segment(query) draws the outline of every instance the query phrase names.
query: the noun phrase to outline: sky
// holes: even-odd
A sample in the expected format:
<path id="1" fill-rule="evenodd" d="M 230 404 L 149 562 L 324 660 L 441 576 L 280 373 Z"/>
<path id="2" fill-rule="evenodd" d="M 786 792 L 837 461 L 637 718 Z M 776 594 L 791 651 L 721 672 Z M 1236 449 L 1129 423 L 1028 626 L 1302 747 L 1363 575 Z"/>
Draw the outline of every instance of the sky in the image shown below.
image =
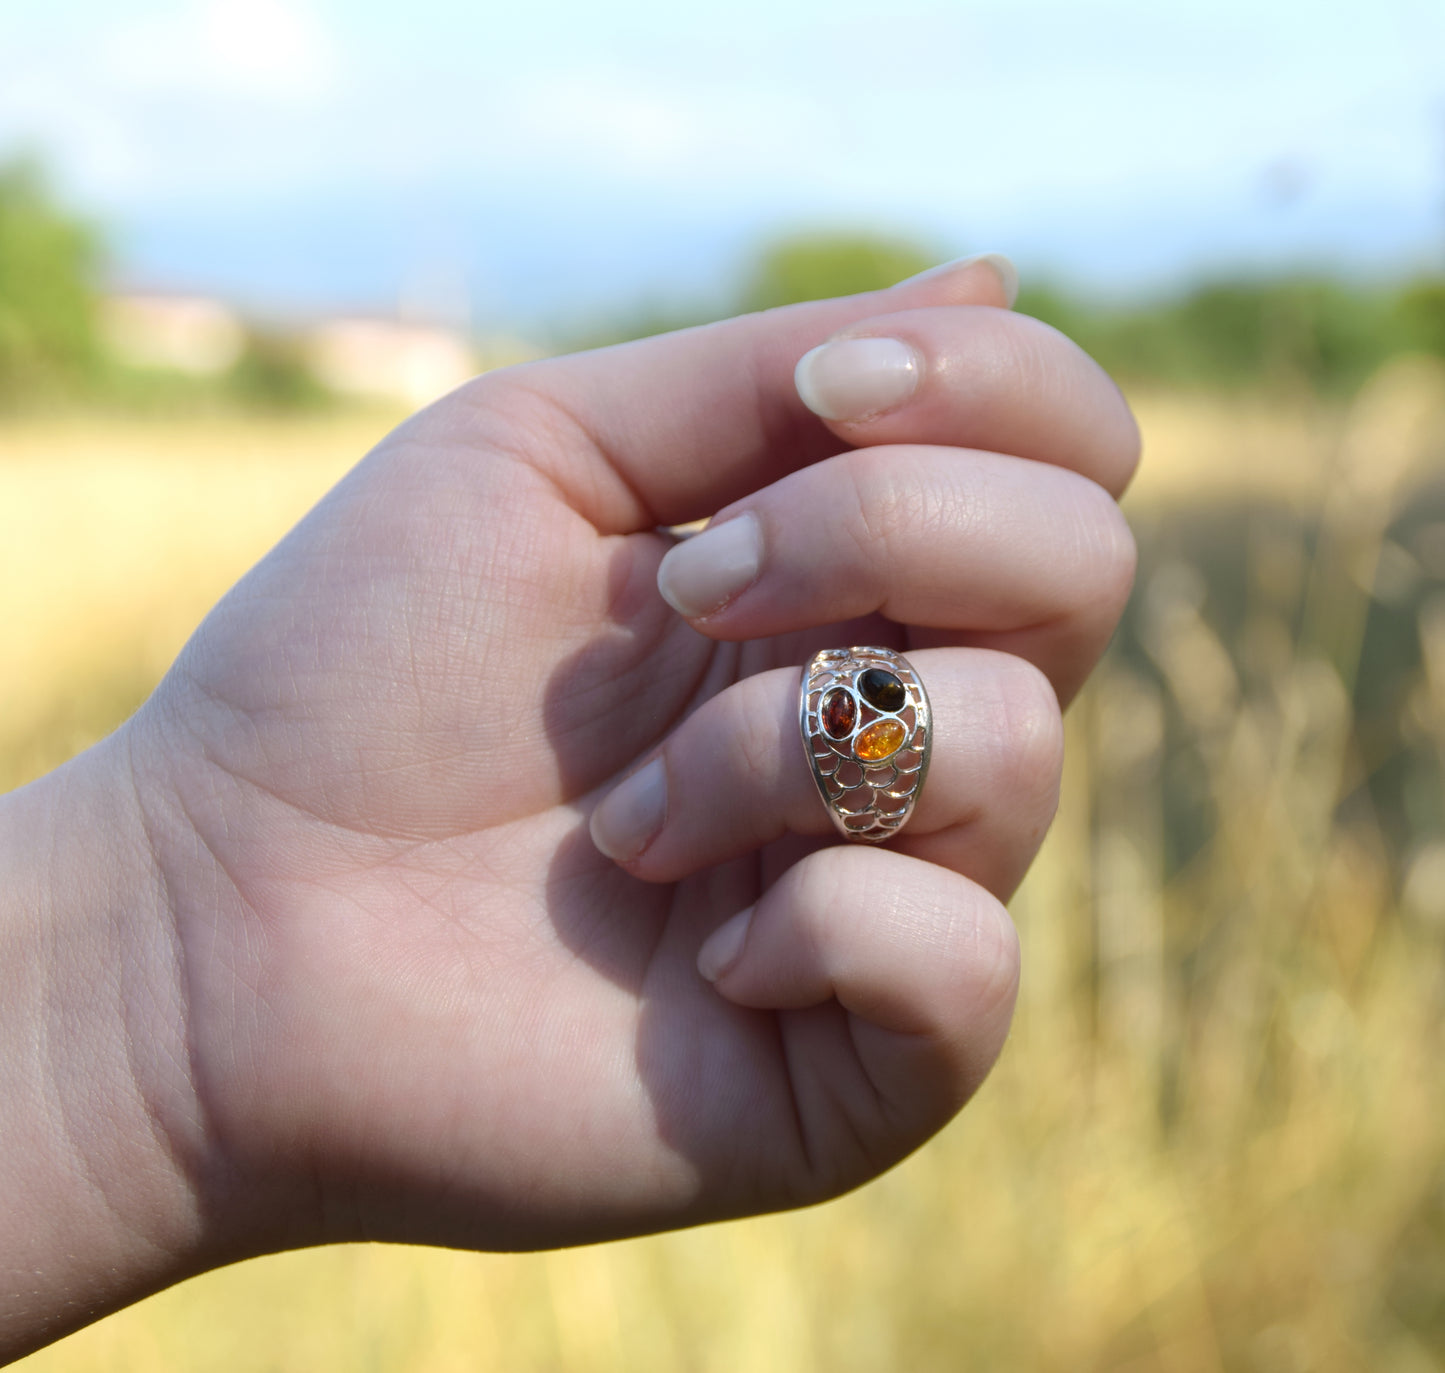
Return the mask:
<path id="1" fill-rule="evenodd" d="M 762 241 L 788 230 L 844 225 L 906 234 L 945 256 L 984 249 L 1008 252 L 1026 274 L 1107 298 L 1169 291 L 1217 273 L 1321 268 L 1381 279 L 1445 265 L 1445 0 L 1253 0 L 953 0 L 736 0 L 724 6 L 657 0 L 528 0 L 506 4 L 424 0 L 0 0 L 0 151 L 40 151 L 66 197 L 112 230 L 114 280 L 128 286 L 216 293 L 255 311 L 397 310 L 521 329 L 658 303 L 723 300 Z"/>

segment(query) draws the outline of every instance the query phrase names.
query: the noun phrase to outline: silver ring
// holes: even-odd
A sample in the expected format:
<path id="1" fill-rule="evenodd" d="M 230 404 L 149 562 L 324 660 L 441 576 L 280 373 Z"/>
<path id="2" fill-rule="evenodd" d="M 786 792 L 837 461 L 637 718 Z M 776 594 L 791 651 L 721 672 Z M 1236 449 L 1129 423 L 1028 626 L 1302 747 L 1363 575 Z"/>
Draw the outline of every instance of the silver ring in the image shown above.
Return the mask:
<path id="1" fill-rule="evenodd" d="M 886 648 L 856 647 L 820 650 L 803 671 L 800 693 L 800 726 L 804 748 L 821 798 L 840 833 L 849 840 L 878 843 L 897 833 L 910 818 L 926 777 L 931 749 L 931 714 L 927 694 L 916 672 L 903 656 Z"/>

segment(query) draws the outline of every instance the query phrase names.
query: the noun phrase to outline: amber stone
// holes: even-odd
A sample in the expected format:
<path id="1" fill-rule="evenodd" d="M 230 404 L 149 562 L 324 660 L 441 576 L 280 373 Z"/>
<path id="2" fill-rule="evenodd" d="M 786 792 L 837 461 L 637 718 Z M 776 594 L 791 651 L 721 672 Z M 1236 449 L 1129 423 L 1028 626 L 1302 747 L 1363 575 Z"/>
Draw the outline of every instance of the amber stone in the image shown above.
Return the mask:
<path id="1" fill-rule="evenodd" d="M 902 710 L 907 702 L 906 691 L 902 682 L 896 675 L 883 669 L 871 668 L 863 672 L 858 679 L 858 689 L 866 702 L 880 711 L 895 712 Z"/>
<path id="2" fill-rule="evenodd" d="M 845 738 L 852 732 L 856 719 L 857 709 L 855 700 L 849 692 L 840 688 L 836 688 L 823 699 L 820 709 L 820 716 L 826 733 L 837 740 Z"/>
<path id="3" fill-rule="evenodd" d="M 906 730 L 902 722 L 895 719 L 884 718 L 875 721 L 860 732 L 854 744 L 854 753 L 858 758 L 870 763 L 877 762 L 892 756 L 905 742 Z"/>

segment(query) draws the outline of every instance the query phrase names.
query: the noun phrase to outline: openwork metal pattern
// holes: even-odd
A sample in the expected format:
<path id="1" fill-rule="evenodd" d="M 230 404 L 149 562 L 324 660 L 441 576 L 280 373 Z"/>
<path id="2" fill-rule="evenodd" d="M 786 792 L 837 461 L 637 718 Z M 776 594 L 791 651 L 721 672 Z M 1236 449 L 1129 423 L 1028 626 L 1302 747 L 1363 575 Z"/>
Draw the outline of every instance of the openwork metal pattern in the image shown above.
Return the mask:
<path id="1" fill-rule="evenodd" d="M 904 657 L 887 648 L 855 647 L 819 651 L 805 667 L 800 694 L 800 727 L 804 746 L 819 792 L 838 830 L 849 840 L 878 843 L 897 833 L 911 815 L 926 777 L 931 743 L 931 718 L 928 698 L 919 677 Z"/>

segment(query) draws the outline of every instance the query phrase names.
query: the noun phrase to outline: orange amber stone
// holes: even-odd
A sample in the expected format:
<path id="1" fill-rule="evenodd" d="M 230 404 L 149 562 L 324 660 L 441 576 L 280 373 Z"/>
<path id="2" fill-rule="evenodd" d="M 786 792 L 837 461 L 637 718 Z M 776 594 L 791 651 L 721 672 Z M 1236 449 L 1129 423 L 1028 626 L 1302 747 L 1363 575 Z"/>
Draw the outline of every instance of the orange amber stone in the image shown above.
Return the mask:
<path id="1" fill-rule="evenodd" d="M 861 731 L 854 743 L 854 754 L 860 759 L 870 763 L 884 760 L 897 752 L 905 740 L 906 728 L 900 720 L 884 718 L 876 721 Z"/>

